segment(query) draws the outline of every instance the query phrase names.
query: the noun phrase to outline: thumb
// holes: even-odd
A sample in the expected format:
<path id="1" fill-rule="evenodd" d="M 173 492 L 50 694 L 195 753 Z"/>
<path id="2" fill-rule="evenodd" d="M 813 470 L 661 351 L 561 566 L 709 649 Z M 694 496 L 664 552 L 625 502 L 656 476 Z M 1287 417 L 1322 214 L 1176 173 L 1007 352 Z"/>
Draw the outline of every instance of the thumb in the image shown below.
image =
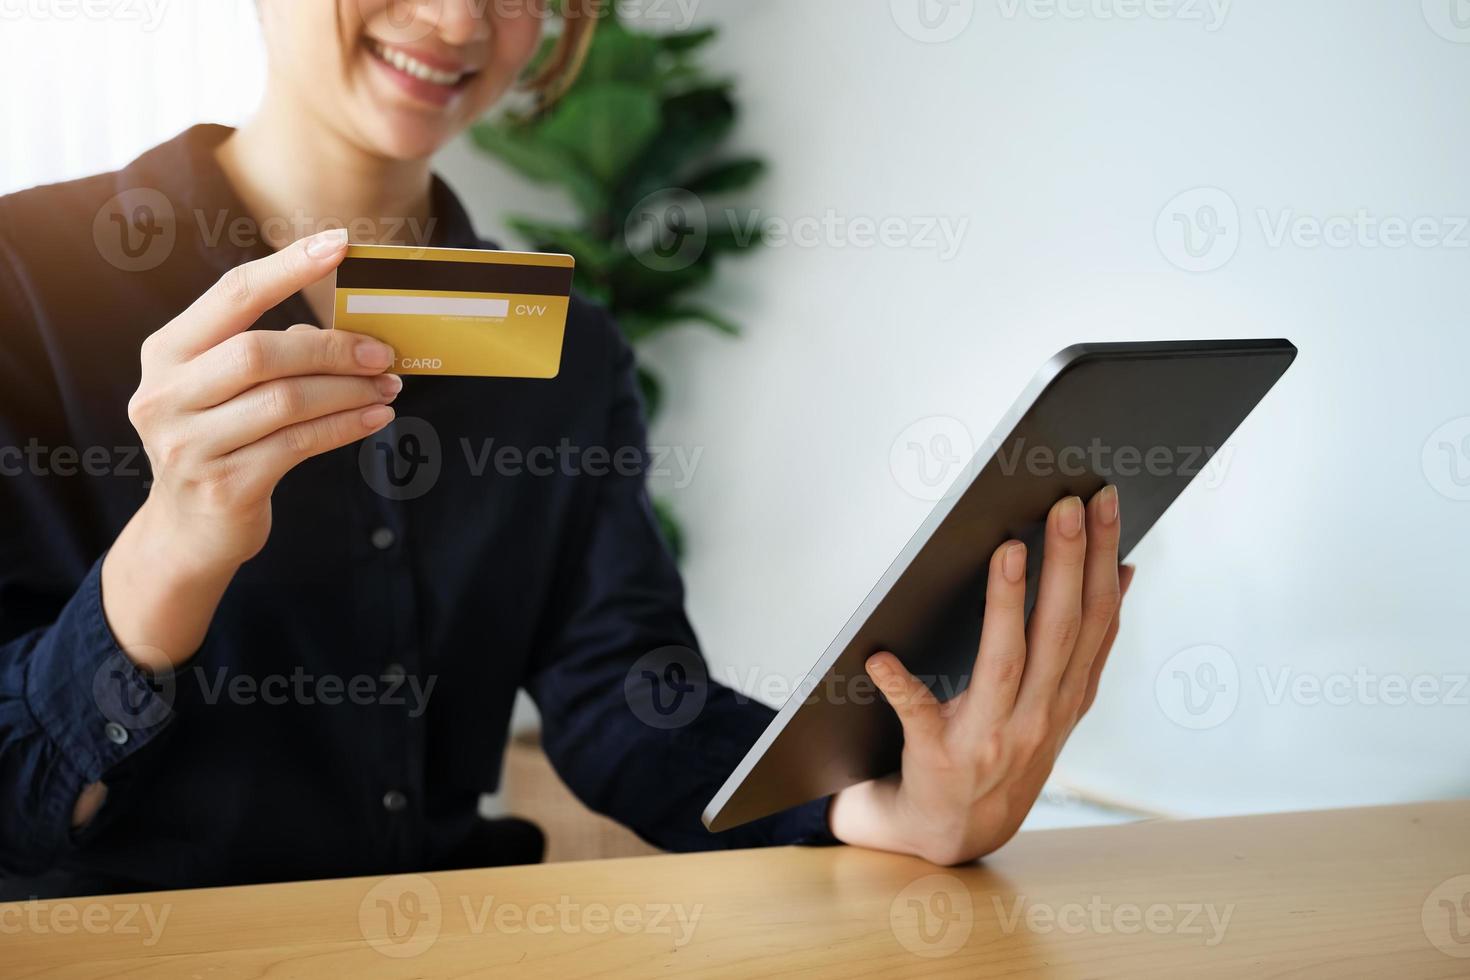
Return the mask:
<path id="1" fill-rule="evenodd" d="M 332 229 L 300 240 L 266 257 L 245 263 L 230 270 L 188 309 L 165 329 L 167 345 L 183 358 L 192 357 L 251 327 L 261 316 L 299 291 L 332 273 L 346 255 L 348 236 L 345 229 Z"/>
<path id="2" fill-rule="evenodd" d="M 893 653 L 881 652 L 869 658 L 866 664 L 867 673 L 877 686 L 900 719 L 906 740 L 912 742 L 936 739 L 945 725 L 941 706 L 926 684 L 910 673 Z"/>

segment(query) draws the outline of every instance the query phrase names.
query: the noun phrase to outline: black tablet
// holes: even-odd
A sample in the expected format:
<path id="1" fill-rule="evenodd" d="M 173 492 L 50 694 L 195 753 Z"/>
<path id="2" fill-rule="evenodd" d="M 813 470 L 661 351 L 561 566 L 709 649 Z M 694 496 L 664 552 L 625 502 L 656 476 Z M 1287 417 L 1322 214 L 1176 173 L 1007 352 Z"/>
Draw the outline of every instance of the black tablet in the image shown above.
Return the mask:
<path id="1" fill-rule="evenodd" d="M 965 690 L 978 648 L 989 561 L 994 550 L 1011 537 L 1028 543 L 1028 611 L 1035 598 L 1046 514 L 1056 501 L 1073 493 L 1087 499 L 1110 482 L 1119 488 L 1123 519 L 1119 554 L 1130 552 L 1290 366 L 1298 351 L 1285 339 L 1088 344 L 1073 346 L 1051 358 L 881 578 L 703 813 L 709 830 L 720 831 L 898 770 L 903 736 L 896 716 L 867 679 L 863 664 L 877 651 L 890 650 L 943 701 Z"/>

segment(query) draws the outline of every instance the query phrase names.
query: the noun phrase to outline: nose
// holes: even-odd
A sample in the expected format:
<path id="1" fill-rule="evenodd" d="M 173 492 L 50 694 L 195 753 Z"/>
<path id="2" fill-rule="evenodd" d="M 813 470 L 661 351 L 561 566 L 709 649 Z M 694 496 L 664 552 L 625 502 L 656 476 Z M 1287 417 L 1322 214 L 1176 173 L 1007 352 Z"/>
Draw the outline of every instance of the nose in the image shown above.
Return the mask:
<path id="1" fill-rule="evenodd" d="M 488 39 L 492 30 L 488 11 L 493 0 L 430 0 L 420 3 L 419 8 L 423 16 L 432 22 L 434 30 L 442 41 L 449 45 L 458 46 Z"/>

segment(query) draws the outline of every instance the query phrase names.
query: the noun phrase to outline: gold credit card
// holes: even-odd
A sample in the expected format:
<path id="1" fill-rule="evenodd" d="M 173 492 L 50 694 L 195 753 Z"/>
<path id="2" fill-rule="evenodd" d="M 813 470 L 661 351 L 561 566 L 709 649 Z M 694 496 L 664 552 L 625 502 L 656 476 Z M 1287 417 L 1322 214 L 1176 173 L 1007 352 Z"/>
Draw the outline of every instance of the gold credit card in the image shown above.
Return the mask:
<path id="1" fill-rule="evenodd" d="M 391 345 L 397 355 L 392 371 L 402 374 L 553 379 L 559 371 L 575 261 L 571 255 L 446 248 L 352 245 L 337 271 L 333 327 L 369 336 Z"/>

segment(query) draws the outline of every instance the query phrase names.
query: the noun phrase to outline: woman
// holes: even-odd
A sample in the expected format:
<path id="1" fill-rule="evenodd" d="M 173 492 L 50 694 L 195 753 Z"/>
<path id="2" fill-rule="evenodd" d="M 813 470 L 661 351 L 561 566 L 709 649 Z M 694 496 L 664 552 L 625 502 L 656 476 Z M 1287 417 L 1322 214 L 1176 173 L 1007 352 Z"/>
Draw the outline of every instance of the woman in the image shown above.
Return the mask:
<path id="1" fill-rule="evenodd" d="M 536 847 L 502 848 L 475 814 L 478 796 L 496 786 L 515 689 L 524 685 L 539 704 L 548 756 L 581 799 L 667 849 L 843 841 L 958 864 L 992 851 L 1015 833 L 1095 688 L 1118 625 L 1117 492 L 1059 502 L 1049 520 L 1039 600 L 1028 625 L 1023 619 L 1025 546 L 1011 541 L 992 557 L 985 629 L 970 690 L 941 707 L 890 653 L 872 657 L 868 672 L 904 722 L 903 771 L 718 836 L 703 831 L 698 813 L 772 715 L 713 682 L 694 721 L 674 728 L 649 723 L 622 692 L 631 668 L 649 652 L 677 649 L 700 671 L 677 575 L 652 521 L 639 467 L 593 466 L 645 440 L 629 349 L 603 311 L 574 299 L 556 380 L 398 379 L 392 351 L 372 340 L 329 330 L 331 275 L 345 253 L 346 231 L 305 232 L 349 223 L 358 239 L 407 243 L 418 228 L 433 245 L 482 248 L 455 196 L 430 173 L 429 157 L 509 91 L 538 47 L 543 15 L 534 3 L 261 0 L 271 72 L 260 111 L 238 131 L 201 126 L 148 153 L 120 172 L 0 198 L 0 445 L 15 453 L 0 484 L 7 526 L 0 562 L 0 865 L 11 895 L 100 892 L 375 873 L 537 859 Z M 559 46 L 533 87 L 551 97 L 570 81 L 594 24 L 595 8 L 573 4 Z M 523 454 L 572 447 L 571 464 L 510 474 L 482 461 L 505 446 Z M 430 489 L 404 493 L 405 473 L 436 466 Z"/>

